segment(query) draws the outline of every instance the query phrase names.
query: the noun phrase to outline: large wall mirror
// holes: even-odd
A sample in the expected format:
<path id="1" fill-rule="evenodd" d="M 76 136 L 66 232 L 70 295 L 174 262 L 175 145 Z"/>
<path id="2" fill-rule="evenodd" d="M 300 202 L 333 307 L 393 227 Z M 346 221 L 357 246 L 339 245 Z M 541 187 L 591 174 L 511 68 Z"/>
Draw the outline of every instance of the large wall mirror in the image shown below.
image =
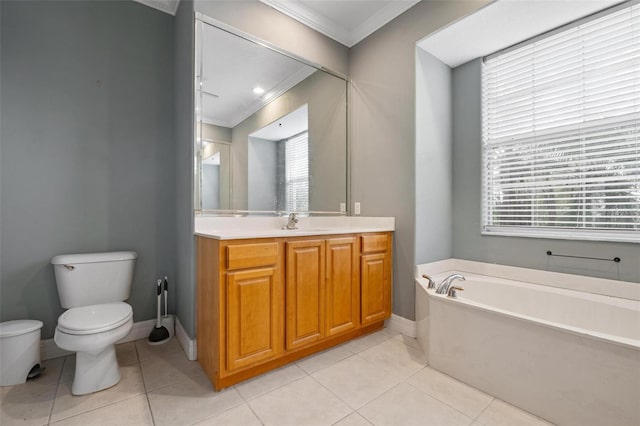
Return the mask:
<path id="1" fill-rule="evenodd" d="M 196 100 L 196 124 L 194 197 L 196 214 L 287 214 L 291 212 L 314 214 L 344 214 L 347 200 L 347 79 L 217 26 L 213 21 L 199 14 L 196 20 L 195 90 Z"/>

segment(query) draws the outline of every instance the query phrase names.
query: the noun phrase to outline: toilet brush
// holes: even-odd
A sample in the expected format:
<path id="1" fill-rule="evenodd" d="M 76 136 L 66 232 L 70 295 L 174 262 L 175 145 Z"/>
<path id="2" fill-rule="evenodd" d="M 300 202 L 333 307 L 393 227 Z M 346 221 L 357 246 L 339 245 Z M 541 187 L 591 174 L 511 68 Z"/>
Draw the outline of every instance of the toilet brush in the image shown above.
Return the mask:
<path id="1" fill-rule="evenodd" d="M 168 330 L 162 325 L 161 320 L 161 300 L 163 291 L 162 288 L 162 280 L 157 280 L 157 317 L 156 324 L 150 334 L 148 339 L 148 343 L 152 345 L 158 345 L 166 342 L 170 339 L 170 335 Z"/>

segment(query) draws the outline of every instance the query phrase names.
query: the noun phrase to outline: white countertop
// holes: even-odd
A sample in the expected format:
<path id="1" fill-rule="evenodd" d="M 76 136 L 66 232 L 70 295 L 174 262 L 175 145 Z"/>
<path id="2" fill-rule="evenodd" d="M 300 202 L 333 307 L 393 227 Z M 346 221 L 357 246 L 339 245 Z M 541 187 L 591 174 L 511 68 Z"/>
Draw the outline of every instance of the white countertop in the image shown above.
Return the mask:
<path id="1" fill-rule="evenodd" d="M 235 239 L 260 238 L 288 237 L 360 233 L 395 231 L 395 218 L 391 217 L 334 216 L 328 217 L 300 217 L 296 230 L 281 229 L 287 224 L 287 217 L 231 217 L 195 216 L 195 235 L 222 240 Z"/>

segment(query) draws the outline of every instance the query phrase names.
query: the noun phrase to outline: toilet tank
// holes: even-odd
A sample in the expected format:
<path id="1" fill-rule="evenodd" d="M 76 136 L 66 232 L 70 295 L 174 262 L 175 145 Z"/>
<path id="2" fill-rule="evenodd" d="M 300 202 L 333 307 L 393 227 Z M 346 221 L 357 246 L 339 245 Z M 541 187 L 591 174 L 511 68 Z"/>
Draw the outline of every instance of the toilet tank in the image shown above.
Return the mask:
<path id="1" fill-rule="evenodd" d="M 52 259 L 59 297 L 62 307 L 66 309 L 83 306 L 113 302 L 125 301 L 129 298 L 132 285 L 134 267 L 137 256 L 136 252 L 128 251 L 116 252 L 59 255 Z"/>

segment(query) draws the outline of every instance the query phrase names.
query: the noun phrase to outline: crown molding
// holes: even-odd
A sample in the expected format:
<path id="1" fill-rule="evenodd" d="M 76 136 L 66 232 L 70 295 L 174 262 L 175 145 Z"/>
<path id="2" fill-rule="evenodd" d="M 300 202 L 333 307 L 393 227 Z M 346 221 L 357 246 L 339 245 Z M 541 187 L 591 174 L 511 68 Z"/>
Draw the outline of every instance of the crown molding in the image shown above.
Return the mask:
<path id="1" fill-rule="evenodd" d="M 132 0 L 134 1 L 147 6 L 171 15 L 175 17 L 179 4 L 179 0 Z"/>
<path id="2" fill-rule="evenodd" d="M 338 25 L 332 20 L 318 14 L 308 9 L 301 3 L 289 0 L 259 0 L 263 3 L 300 22 L 307 26 L 348 47 L 353 46 L 371 34 L 420 1 L 421 0 L 391 0 L 359 26 L 349 30 Z"/>

